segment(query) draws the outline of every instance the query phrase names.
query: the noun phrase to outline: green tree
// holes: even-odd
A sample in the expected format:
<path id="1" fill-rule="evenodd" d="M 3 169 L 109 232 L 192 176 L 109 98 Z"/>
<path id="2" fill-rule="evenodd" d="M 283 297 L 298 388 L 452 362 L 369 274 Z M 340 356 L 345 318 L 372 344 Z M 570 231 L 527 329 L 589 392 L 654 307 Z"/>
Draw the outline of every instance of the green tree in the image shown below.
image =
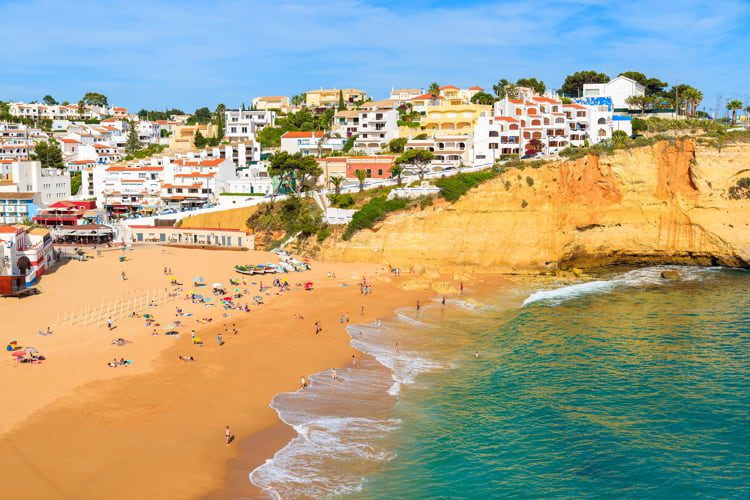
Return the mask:
<path id="1" fill-rule="evenodd" d="M 196 130 L 193 143 L 196 148 L 200 149 L 204 148 L 207 144 L 207 141 L 200 131 L 201 130 Z"/>
<path id="2" fill-rule="evenodd" d="M 81 187 L 82 181 L 82 174 L 79 170 L 78 172 L 70 172 L 71 190 L 71 195 L 76 196 Z"/>
<path id="3" fill-rule="evenodd" d="M 42 168 L 64 168 L 64 165 L 62 152 L 57 143 L 53 141 L 42 141 L 35 144 L 34 151 L 31 155 L 32 159 L 35 160 L 40 161 Z"/>
<path id="4" fill-rule="evenodd" d="M 427 94 L 428 93 L 431 95 L 433 100 L 435 100 L 439 97 L 440 93 L 440 85 L 436 82 L 434 82 L 429 85 Z"/>
<path id="5" fill-rule="evenodd" d="M 42 100 L 44 104 L 49 106 L 56 105 L 58 104 L 57 100 L 55 100 L 50 94 L 44 96 Z"/>
<path id="6" fill-rule="evenodd" d="M 332 176 L 329 178 L 329 182 L 334 188 L 335 192 L 335 196 L 337 199 L 340 194 L 341 185 L 343 184 L 344 178 L 345 177 L 339 176 Z"/>
<path id="7" fill-rule="evenodd" d="M 419 176 L 420 180 L 423 180 L 427 170 L 427 165 L 434 159 L 434 155 L 431 151 L 419 149 L 413 149 L 406 151 L 396 159 L 396 164 L 400 166 L 407 165 L 413 165 Z"/>
<path id="8" fill-rule="evenodd" d="M 297 194 L 301 193 L 305 187 L 312 187 L 315 183 L 315 179 L 322 174 L 322 170 L 313 156 L 305 156 L 300 153 L 291 154 L 281 151 L 271 156 L 268 171 L 273 176 L 278 176 L 282 185 Z"/>
<path id="9" fill-rule="evenodd" d="M 218 104 L 215 110 L 214 117 L 214 123 L 217 127 L 218 130 L 217 135 L 217 139 L 222 140 L 225 134 L 225 118 L 226 106 L 223 104 Z"/>
<path id="10" fill-rule="evenodd" d="M 727 110 L 732 112 L 731 122 L 732 126 L 736 124 L 737 111 L 744 109 L 744 105 L 743 102 L 737 99 L 735 99 L 728 102 L 726 106 Z"/>
<path id="11" fill-rule="evenodd" d="M 612 135 L 612 141 L 615 146 L 621 146 L 625 144 L 629 139 L 629 137 L 625 131 L 619 130 L 615 130 Z"/>
<path id="12" fill-rule="evenodd" d="M 125 151 L 127 155 L 132 155 L 142 149 L 142 144 L 139 139 L 137 128 L 136 124 L 130 120 L 128 123 L 128 133 L 126 142 L 125 147 Z"/>
<path id="13" fill-rule="evenodd" d="M 78 108 L 77 110 L 79 117 L 83 117 L 85 110 L 85 104 L 83 100 L 80 100 L 78 103 Z"/>
<path id="14" fill-rule="evenodd" d="M 689 87 L 683 91 L 683 97 L 686 103 L 686 113 L 688 117 L 695 117 L 698 112 L 698 107 L 703 99 L 703 93 L 699 90 L 693 87 Z"/>
<path id="15" fill-rule="evenodd" d="M 262 129 L 256 136 L 259 142 L 263 148 L 280 147 L 280 140 L 281 136 L 286 131 L 280 127 L 273 127 L 267 126 Z"/>
<path id="16" fill-rule="evenodd" d="M 582 95 L 583 85 L 589 83 L 607 83 L 610 79 L 608 75 L 591 70 L 587 70 L 583 71 L 579 71 L 570 75 L 566 76 L 565 80 L 560 90 L 561 93 L 569 97 L 579 97 Z"/>
<path id="17" fill-rule="evenodd" d="M 507 87 L 512 84 L 506 79 L 500 79 L 497 84 L 493 85 L 493 91 L 498 99 L 504 99 L 506 96 L 506 91 Z"/>
<path id="18" fill-rule="evenodd" d="M 104 94 L 93 92 L 87 92 L 82 99 L 83 103 L 88 105 L 95 106 L 108 107 L 108 98 Z"/>
<path id="19" fill-rule="evenodd" d="M 338 110 L 340 111 L 345 110 L 347 109 L 345 103 L 344 99 L 343 92 L 341 89 L 339 92 L 339 97 Z"/>
<path id="20" fill-rule="evenodd" d="M 420 134 L 419 134 L 414 137 L 414 140 L 424 140 L 428 139 L 428 134 L 424 133 Z"/>
<path id="21" fill-rule="evenodd" d="M 539 95 L 545 94 L 546 87 L 545 83 L 535 78 L 521 78 L 516 81 L 516 86 L 527 87 L 532 88 L 535 93 Z"/>
<path id="22" fill-rule="evenodd" d="M 294 106 L 301 106 L 305 104 L 306 102 L 306 93 L 301 93 L 296 95 L 292 96 L 291 100 L 291 104 Z"/>
<path id="23" fill-rule="evenodd" d="M 473 96 L 472 96 L 470 101 L 475 104 L 487 105 L 491 105 L 495 102 L 495 98 L 491 94 L 484 92 L 478 92 Z"/>
<path id="24" fill-rule="evenodd" d="M 388 148 L 389 152 L 394 153 L 401 153 L 404 151 L 404 147 L 408 140 L 407 138 L 395 138 L 390 140 L 388 144 Z"/>
<path id="25" fill-rule="evenodd" d="M 627 71 L 619 74 L 618 76 L 622 76 L 635 81 L 646 87 L 645 91 L 646 95 L 653 95 L 662 94 L 664 89 L 668 86 L 668 83 L 655 78 L 650 78 L 641 72 L 633 71 Z"/>
<path id="26" fill-rule="evenodd" d="M 347 153 L 351 151 L 354 145 L 355 141 L 357 137 L 357 134 L 353 134 L 352 136 L 348 137 L 344 144 L 342 148 L 342 153 Z"/>
<path id="27" fill-rule="evenodd" d="M 637 95 L 633 95 L 626 98 L 626 103 L 630 106 L 639 108 L 641 110 L 641 114 L 645 113 L 650 101 L 649 97 Z"/>
<path id="28" fill-rule="evenodd" d="M 208 107 L 202 107 L 195 110 L 195 111 L 188 121 L 188 124 L 205 124 L 211 122 L 212 118 L 212 114 Z"/>
<path id="29" fill-rule="evenodd" d="M 367 172 L 364 170 L 360 169 L 356 169 L 355 171 L 355 175 L 357 178 L 359 185 L 359 192 L 362 192 L 364 189 L 365 182 L 367 178 Z"/>
<path id="30" fill-rule="evenodd" d="M 394 164 L 394 165 L 391 169 L 391 176 L 397 178 L 397 182 L 400 187 L 402 184 L 403 167 L 402 166 L 398 164 Z"/>

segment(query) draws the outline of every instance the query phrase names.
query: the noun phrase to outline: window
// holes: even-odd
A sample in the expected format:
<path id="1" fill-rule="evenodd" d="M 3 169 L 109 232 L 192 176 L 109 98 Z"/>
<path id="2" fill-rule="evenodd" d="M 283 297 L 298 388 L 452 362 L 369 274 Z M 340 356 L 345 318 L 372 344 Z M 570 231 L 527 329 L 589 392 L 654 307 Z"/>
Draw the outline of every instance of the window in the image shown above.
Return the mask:
<path id="1" fill-rule="evenodd" d="M 598 119 L 597 123 L 601 125 L 606 124 L 606 119 L 603 117 Z"/>
<path id="2" fill-rule="evenodd" d="M 381 176 L 383 175 L 383 169 L 378 169 L 378 175 Z"/>

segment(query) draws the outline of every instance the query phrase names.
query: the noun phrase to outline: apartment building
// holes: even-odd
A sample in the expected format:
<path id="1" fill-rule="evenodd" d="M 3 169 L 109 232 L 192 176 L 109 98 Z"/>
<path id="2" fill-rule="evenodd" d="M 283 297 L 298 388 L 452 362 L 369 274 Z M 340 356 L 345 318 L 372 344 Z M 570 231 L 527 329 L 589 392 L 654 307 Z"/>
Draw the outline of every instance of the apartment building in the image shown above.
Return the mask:
<path id="1" fill-rule="evenodd" d="M 582 96 L 576 96 L 590 99 L 607 97 L 610 98 L 613 106 L 613 112 L 622 112 L 627 113 L 630 107 L 627 103 L 627 99 L 632 96 L 645 96 L 646 87 L 639 83 L 629 78 L 623 76 L 619 76 L 606 83 L 592 83 L 583 85 Z"/>
<path id="2" fill-rule="evenodd" d="M 334 116 L 333 131 L 340 136 L 348 138 L 358 134 L 359 126 L 359 120 L 360 112 L 356 110 L 344 110 L 342 111 L 338 111 Z"/>
<path id="3" fill-rule="evenodd" d="M 483 91 L 482 87 L 476 86 L 462 89 L 452 85 L 440 86 L 437 96 L 428 92 L 411 98 L 411 102 L 415 111 L 426 112 L 429 106 L 462 105 L 466 105 L 471 104 L 471 98 L 479 92 Z"/>
<path id="4" fill-rule="evenodd" d="M 227 190 L 227 181 L 235 176 L 235 167 L 230 159 L 215 158 L 192 161 L 183 159 L 174 160 L 171 164 L 172 168 L 167 170 L 161 188 L 161 198 L 169 207 L 183 209 L 203 206 L 215 201 L 218 194 Z"/>
<path id="5" fill-rule="evenodd" d="M 398 123 L 399 115 L 397 110 L 393 109 L 381 109 L 360 110 L 359 117 L 359 124 L 354 145 L 354 149 L 363 151 L 369 154 L 375 153 L 387 146 L 388 142 L 399 136 Z"/>
<path id="6" fill-rule="evenodd" d="M 195 125 L 182 125 L 173 127 L 173 133 L 169 138 L 169 143 L 168 150 L 173 153 L 184 152 L 195 150 L 194 142 L 195 136 L 198 130 L 204 138 L 218 137 L 218 129 L 216 125 L 212 124 L 197 124 Z"/>
<path id="7" fill-rule="evenodd" d="M 162 182 L 165 176 L 165 167 L 161 165 L 150 164 L 118 165 L 107 165 L 99 164 L 93 170 L 93 191 L 96 195 L 97 205 L 117 216 L 126 216 L 137 213 L 150 213 L 162 206 L 160 195 Z M 81 188 L 88 191 L 90 187 L 85 183 Z"/>
<path id="8" fill-rule="evenodd" d="M 340 95 L 343 95 L 344 102 L 348 105 L 367 100 L 367 94 L 360 90 L 351 88 L 339 89 L 330 89 L 310 90 L 305 93 L 306 99 L 306 106 L 309 108 L 333 108 L 338 107 Z"/>
<path id="9" fill-rule="evenodd" d="M 399 104 L 404 104 L 410 102 L 415 98 L 425 93 L 420 89 L 412 88 L 402 88 L 400 89 L 392 89 L 390 93 L 389 99 L 395 101 Z"/>
<path id="10" fill-rule="evenodd" d="M 41 202 L 41 197 L 39 192 L 0 192 L 0 224 L 22 224 L 26 219 L 30 220 L 38 213 Z"/>
<path id="11" fill-rule="evenodd" d="M 225 111 L 225 137 L 232 141 L 250 141 L 255 140 L 257 132 L 268 126 L 275 126 L 276 112 L 271 110 L 253 110 L 231 109 Z"/>
<path id="12" fill-rule="evenodd" d="M 470 165 L 472 161 L 472 149 L 473 139 L 472 135 L 438 135 L 434 137 L 426 139 L 410 139 L 404 146 L 405 151 L 416 149 L 428 150 L 434 154 L 434 159 L 431 163 L 432 170 L 439 170 L 451 167 L 456 167 L 460 165 Z"/>
<path id="13" fill-rule="evenodd" d="M 8 161 L 0 162 L 0 192 L 36 192 L 40 194 L 39 201 L 41 205 L 47 205 L 68 198 L 70 194 L 70 175 L 68 171 L 51 168 L 42 168 L 40 161 L 21 160 L 17 161 Z"/>
<path id="14" fill-rule="evenodd" d="M 492 106 L 473 104 L 442 104 L 435 106 L 429 106 L 424 117 L 422 118 L 421 123 L 422 128 L 429 133 L 435 134 L 466 135 L 473 133 L 476 122 L 479 117 L 490 116 L 492 112 Z"/>
<path id="15" fill-rule="evenodd" d="M 288 96 L 263 96 L 261 97 L 257 97 L 252 100 L 252 105 L 254 110 L 277 110 L 283 113 L 287 113 L 290 109 L 289 100 Z"/>
<path id="16" fill-rule="evenodd" d="M 107 117 L 110 112 L 109 108 L 97 106 L 85 105 L 81 108 L 76 104 L 66 105 L 48 105 L 36 103 L 12 102 L 9 105 L 9 113 L 14 116 L 32 119 L 38 119 L 43 118 L 53 120 L 92 119 L 101 119 Z"/>
<path id="17" fill-rule="evenodd" d="M 36 228 L 29 230 L 19 227 L 4 225 L 0 227 L 0 294 L 7 294 L 19 291 L 26 287 L 33 286 L 45 272 L 49 268 L 56 262 L 52 239 L 49 230 L 42 228 Z"/>

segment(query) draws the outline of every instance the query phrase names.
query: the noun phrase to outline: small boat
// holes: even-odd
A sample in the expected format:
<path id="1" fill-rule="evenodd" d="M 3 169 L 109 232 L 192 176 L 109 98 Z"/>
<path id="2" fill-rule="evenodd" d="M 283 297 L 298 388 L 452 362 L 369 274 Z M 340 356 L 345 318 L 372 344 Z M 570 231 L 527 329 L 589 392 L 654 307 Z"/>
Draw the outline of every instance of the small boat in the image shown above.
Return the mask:
<path id="1" fill-rule="evenodd" d="M 246 266 L 238 265 L 234 267 L 236 272 L 241 274 L 250 275 L 254 274 L 255 270 L 252 266 Z"/>

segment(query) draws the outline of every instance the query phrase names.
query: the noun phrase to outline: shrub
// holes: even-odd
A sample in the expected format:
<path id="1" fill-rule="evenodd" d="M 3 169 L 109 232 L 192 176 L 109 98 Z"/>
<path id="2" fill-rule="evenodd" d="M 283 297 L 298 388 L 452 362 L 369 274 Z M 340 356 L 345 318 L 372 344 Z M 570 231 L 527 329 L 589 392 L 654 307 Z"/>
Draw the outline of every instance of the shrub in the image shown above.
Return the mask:
<path id="1" fill-rule="evenodd" d="M 529 187 L 532 187 L 534 184 L 534 180 L 532 177 L 528 176 L 526 178 L 526 182 Z"/>
<path id="2" fill-rule="evenodd" d="M 433 198 L 430 196 L 420 196 L 418 200 L 419 205 L 420 209 L 424 210 L 427 206 L 432 206 L 433 204 Z"/>
<path id="3" fill-rule="evenodd" d="M 347 194 L 341 194 L 337 196 L 334 195 L 330 198 L 335 207 L 344 209 L 353 206 L 355 203 L 354 197 L 350 194 L 346 193 Z"/>
<path id="4" fill-rule="evenodd" d="M 317 233 L 317 240 L 320 244 L 321 243 L 327 239 L 331 234 L 331 229 L 326 226 L 324 226 L 319 229 Z"/>
<path id="5" fill-rule="evenodd" d="M 522 200 L 521 206 L 522 208 L 526 208 L 528 206 L 528 202 L 526 200 Z"/>
<path id="6" fill-rule="evenodd" d="M 435 183 L 440 189 L 441 196 L 448 201 L 453 202 L 457 201 L 462 195 L 472 188 L 480 184 L 497 176 L 499 174 L 491 170 L 489 171 L 467 173 L 460 173 L 451 177 L 441 178 Z"/>
<path id="7" fill-rule="evenodd" d="M 343 236 L 343 240 L 349 240 L 357 231 L 367 228 L 371 228 L 378 222 L 384 218 L 387 213 L 406 208 L 407 204 L 406 200 L 400 199 L 386 200 L 386 197 L 378 197 L 371 200 L 353 215 L 352 221 L 348 225 Z"/>
<path id="8" fill-rule="evenodd" d="M 728 193 L 729 197 L 733 199 L 750 199 L 750 178 L 746 177 L 744 178 L 738 179 L 735 185 L 729 188 Z"/>

